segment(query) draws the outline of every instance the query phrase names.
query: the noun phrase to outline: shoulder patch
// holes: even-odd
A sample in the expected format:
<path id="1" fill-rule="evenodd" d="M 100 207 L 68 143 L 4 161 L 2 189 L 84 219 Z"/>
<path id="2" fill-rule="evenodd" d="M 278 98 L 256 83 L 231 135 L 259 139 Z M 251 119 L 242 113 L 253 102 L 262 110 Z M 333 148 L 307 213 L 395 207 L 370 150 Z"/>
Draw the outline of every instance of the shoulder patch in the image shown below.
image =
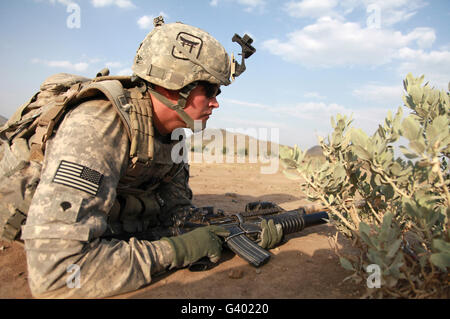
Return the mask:
<path id="1" fill-rule="evenodd" d="M 92 169 L 85 166 L 68 161 L 62 160 L 60 163 L 53 179 L 53 182 L 67 186 L 87 193 L 91 195 L 96 196 L 98 192 L 103 178 L 102 174 Z"/>

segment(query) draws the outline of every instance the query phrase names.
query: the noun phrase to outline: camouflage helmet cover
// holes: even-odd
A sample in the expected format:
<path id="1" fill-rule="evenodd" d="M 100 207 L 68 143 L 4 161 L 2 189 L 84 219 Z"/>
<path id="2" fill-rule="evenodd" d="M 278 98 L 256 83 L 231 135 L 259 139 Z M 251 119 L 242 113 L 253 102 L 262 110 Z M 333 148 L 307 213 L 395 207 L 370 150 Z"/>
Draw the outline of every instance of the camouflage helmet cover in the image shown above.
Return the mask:
<path id="1" fill-rule="evenodd" d="M 145 80 L 171 90 L 178 90 L 195 81 L 205 81 L 221 85 L 230 85 L 231 62 L 229 56 L 223 46 L 213 37 L 208 33 L 196 27 L 178 22 L 174 23 L 157 25 L 146 37 L 137 51 L 132 69 L 135 74 Z"/>

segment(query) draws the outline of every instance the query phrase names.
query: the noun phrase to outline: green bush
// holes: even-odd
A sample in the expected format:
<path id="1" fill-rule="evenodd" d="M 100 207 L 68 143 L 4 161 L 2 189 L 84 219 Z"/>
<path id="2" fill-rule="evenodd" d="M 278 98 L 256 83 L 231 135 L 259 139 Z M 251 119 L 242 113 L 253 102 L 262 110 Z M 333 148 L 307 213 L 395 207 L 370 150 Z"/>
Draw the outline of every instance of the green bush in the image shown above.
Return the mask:
<path id="1" fill-rule="evenodd" d="M 343 267 L 354 272 L 353 278 L 361 282 L 368 279 L 367 266 L 376 263 L 381 271 L 381 288 L 368 288 L 366 296 L 380 298 L 449 298 L 450 239 L 449 232 L 450 196 L 449 192 L 450 176 L 448 165 L 450 150 L 450 105 L 448 92 L 440 91 L 422 84 L 424 77 L 415 78 L 409 73 L 404 81 L 406 94 L 403 98 L 405 105 L 411 112 L 404 119 L 402 107 L 393 115 L 389 112 L 384 122 L 371 137 L 360 129 L 351 127 L 352 119 L 338 114 L 331 122 L 334 131 L 326 140 L 321 138 L 319 142 L 325 156 L 325 162 L 318 166 L 305 159 L 305 153 L 297 147 L 290 149 L 284 148 L 280 150 L 280 156 L 286 166 L 286 175 L 302 178 L 301 189 L 313 201 L 320 201 L 329 210 L 330 220 L 340 232 L 351 238 L 360 254 L 354 255 L 345 255 L 335 247 Z M 396 156 L 394 150 L 401 141 L 408 141 L 408 146 L 398 146 L 404 156 Z"/>

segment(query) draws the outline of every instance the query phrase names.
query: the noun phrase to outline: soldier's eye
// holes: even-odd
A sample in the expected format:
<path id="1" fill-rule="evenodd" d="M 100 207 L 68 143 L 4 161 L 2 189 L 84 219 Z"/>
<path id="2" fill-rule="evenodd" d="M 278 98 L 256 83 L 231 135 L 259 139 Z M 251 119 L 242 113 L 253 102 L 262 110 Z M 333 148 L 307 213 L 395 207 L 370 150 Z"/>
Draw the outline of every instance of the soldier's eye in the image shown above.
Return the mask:
<path id="1" fill-rule="evenodd" d="M 214 84 L 207 82 L 201 82 L 201 84 L 205 91 L 205 96 L 208 98 L 212 98 L 217 96 L 221 93 L 220 86 L 216 84 Z"/>

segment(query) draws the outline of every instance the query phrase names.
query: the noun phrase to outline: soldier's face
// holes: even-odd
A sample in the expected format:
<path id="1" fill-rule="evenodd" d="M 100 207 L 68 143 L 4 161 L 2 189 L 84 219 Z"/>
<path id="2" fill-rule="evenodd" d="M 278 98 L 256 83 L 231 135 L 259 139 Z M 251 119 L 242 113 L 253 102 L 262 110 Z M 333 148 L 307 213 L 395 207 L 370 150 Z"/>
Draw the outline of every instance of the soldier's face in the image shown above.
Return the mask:
<path id="1" fill-rule="evenodd" d="M 214 85 L 203 85 L 201 84 L 194 88 L 191 92 L 187 100 L 185 111 L 193 120 L 201 120 L 205 125 L 211 114 L 212 116 L 213 109 L 218 108 L 219 104 L 216 97 L 219 92 L 220 92 L 218 86 Z"/>

